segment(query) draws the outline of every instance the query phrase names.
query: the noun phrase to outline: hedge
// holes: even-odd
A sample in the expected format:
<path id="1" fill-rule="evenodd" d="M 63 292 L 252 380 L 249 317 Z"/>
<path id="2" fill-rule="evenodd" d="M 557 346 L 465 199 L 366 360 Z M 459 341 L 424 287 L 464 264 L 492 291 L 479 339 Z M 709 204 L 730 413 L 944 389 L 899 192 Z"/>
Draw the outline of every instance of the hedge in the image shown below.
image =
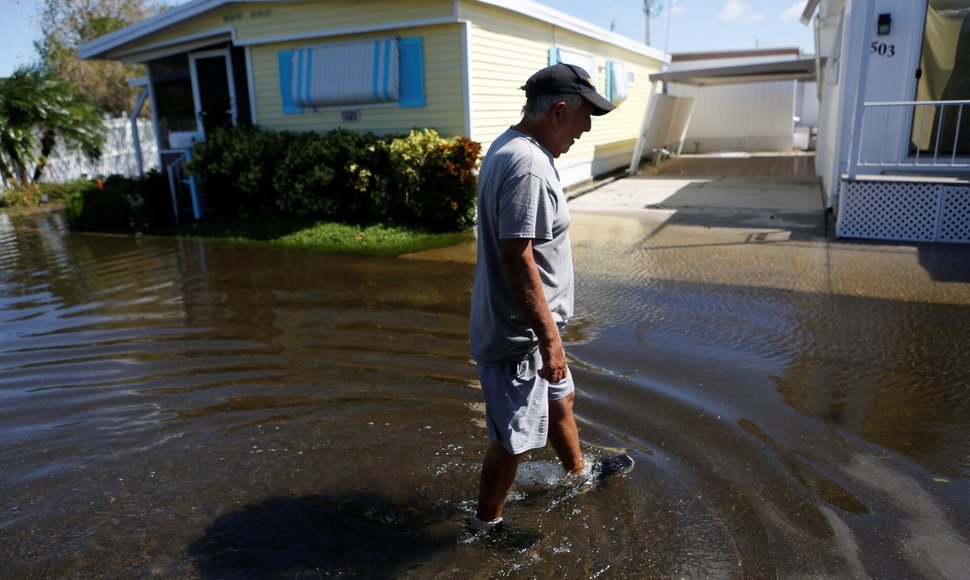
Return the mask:
<path id="1" fill-rule="evenodd" d="M 459 231 L 473 225 L 480 144 L 463 137 L 444 138 L 432 129 L 414 130 L 407 135 L 381 137 L 338 129 L 324 134 L 272 131 L 240 126 L 214 132 L 206 141 L 195 146 L 186 170 L 200 179 L 208 207 L 217 215 L 244 218 L 272 213 L 355 223 L 383 223 L 418 227 L 435 231 Z"/>
<path id="2" fill-rule="evenodd" d="M 65 217 L 69 226 L 76 230 L 135 232 L 154 230 L 171 226 L 174 222 L 167 180 L 157 171 L 152 171 L 143 178 L 129 178 L 117 175 L 103 179 L 74 183 L 75 191 L 67 196 L 65 204 Z"/>

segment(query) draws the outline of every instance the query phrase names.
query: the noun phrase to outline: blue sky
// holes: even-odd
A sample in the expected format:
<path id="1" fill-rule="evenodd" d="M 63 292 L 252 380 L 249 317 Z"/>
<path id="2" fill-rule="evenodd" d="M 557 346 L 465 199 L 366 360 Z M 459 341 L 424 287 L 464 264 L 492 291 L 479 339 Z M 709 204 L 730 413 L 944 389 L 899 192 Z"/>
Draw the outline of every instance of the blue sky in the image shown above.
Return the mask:
<path id="1" fill-rule="evenodd" d="M 661 5 L 660 15 L 652 19 L 652 45 L 672 53 L 763 48 L 797 47 L 808 53 L 814 52 L 811 28 L 801 24 L 798 19 L 807 0 L 652 0 Z M 42 0 L 0 0 L 0 77 L 9 75 L 18 65 L 28 63 L 36 57 L 32 42 L 41 36 L 36 15 Z M 614 26 L 615 32 L 642 42 L 645 38 L 646 18 L 643 10 L 644 0 L 537 0 L 541 3 L 608 29 Z"/>

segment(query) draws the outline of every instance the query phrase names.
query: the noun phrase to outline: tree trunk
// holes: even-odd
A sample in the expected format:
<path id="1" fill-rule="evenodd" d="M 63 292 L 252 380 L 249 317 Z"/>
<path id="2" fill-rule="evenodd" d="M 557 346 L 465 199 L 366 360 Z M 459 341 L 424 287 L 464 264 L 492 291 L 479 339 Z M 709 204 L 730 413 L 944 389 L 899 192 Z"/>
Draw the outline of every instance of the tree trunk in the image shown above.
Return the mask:
<path id="1" fill-rule="evenodd" d="M 33 176 L 32 183 L 38 183 L 48 162 L 48 157 L 52 151 L 56 142 L 56 134 L 52 131 L 46 131 L 42 136 L 40 154 L 38 160 Z"/>

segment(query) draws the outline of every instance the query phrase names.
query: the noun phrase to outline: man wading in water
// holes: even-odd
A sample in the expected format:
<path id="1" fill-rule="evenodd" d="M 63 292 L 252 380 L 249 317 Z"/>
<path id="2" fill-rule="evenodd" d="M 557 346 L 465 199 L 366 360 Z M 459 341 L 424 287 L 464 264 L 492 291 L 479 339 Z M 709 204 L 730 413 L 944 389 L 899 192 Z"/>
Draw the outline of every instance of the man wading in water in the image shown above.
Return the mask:
<path id="1" fill-rule="evenodd" d="M 483 462 L 477 511 L 469 523 L 473 530 L 487 530 L 502 522 L 502 512 L 524 452 L 546 446 L 547 436 L 567 473 L 597 478 L 631 469 L 634 461 L 624 454 L 588 467 L 581 452 L 573 411 L 574 387 L 559 331 L 572 314 L 574 293 L 572 260 L 568 231 L 570 218 L 565 197 L 553 160 L 569 150 L 573 143 L 591 128 L 591 115 L 604 115 L 616 107 L 597 93 L 587 72 L 578 66 L 557 64 L 538 71 L 524 85 L 527 99 L 522 120 L 499 136 L 489 149 L 481 167 L 478 185 L 478 250 L 471 318 L 471 350 L 477 364 L 486 406 L 486 419 L 491 443 Z"/>

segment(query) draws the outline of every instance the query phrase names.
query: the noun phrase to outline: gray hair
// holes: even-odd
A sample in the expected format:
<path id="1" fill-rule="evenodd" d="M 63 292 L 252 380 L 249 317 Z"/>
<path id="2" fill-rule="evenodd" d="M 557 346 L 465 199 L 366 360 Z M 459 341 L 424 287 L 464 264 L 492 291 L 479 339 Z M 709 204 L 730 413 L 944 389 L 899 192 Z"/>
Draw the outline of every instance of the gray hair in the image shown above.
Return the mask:
<path id="1" fill-rule="evenodd" d="M 568 108 L 576 107 L 582 103 L 583 97 L 578 94 L 564 94 L 560 95 L 540 95 L 528 98 L 522 110 L 523 116 L 534 119 L 538 119 L 542 117 L 555 105 L 560 102 L 565 102 Z"/>

